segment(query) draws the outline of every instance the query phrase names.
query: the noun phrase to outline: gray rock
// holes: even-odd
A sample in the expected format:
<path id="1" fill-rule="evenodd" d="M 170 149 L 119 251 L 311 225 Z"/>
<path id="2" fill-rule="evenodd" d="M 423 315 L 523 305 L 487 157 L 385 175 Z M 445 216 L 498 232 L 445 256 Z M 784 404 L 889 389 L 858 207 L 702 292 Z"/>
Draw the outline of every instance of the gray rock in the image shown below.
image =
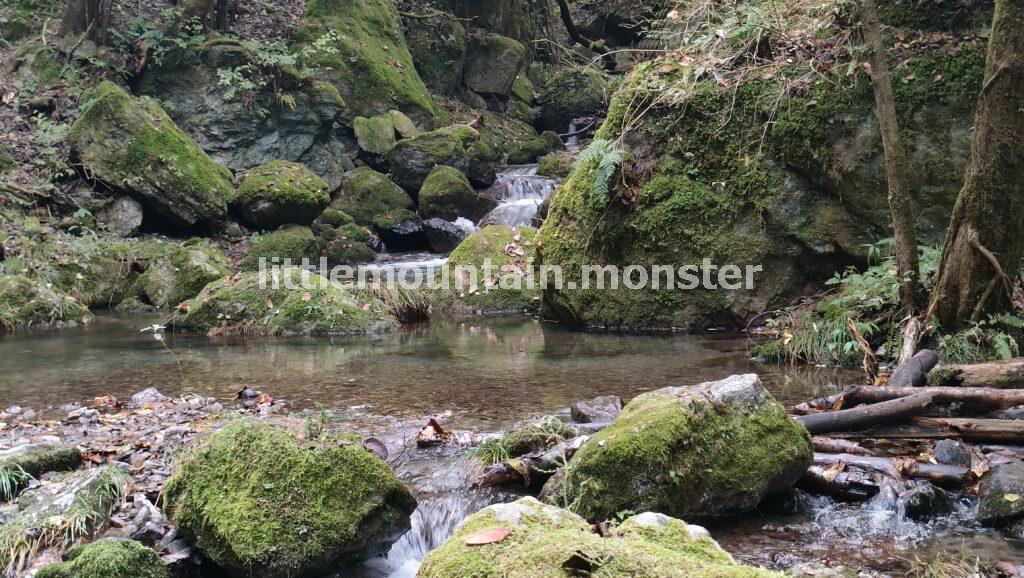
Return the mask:
<path id="1" fill-rule="evenodd" d="M 130 402 L 133 407 L 140 407 L 150 403 L 159 403 L 167 400 L 168 398 L 162 394 L 154 387 L 150 387 L 131 396 Z"/>
<path id="2" fill-rule="evenodd" d="M 622 409 L 622 399 L 618 396 L 611 395 L 599 397 L 584 401 L 574 403 L 570 409 L 571 415 L 573 420 L 581 423 L 610 423 L 618 416 Z"/>
<path id="3" fill-rule="evenodd" d="M 525 62 L 526 50 L 521 43 L 513 39 L 494 34 L 476 35 L 471 40 L 464 72 L 464 81 L 467 87 L 479 94 L 506 96 L 511 94 L 514 81 Z"/>
<path id="4" fill-rule="evenodd" d="M 1013 461 L 996 466 L 984 474 L 979 484 L 978 493 L 978 505 L 977 518 L 979 522 L 988 525 L 997 526 L 1006 525 L 1024 517 L 1024 461 Z"/>
<path id="5" fill-rule="evenodd" d="M 437 218 L 432 218 L 423 222 L 422 228 L 427 238 L 428 245 L 431 252 L 440 253 L 450 253 L 469 235 L 468 231 L 452 222 Z"/>
<path id="6" fill-rule="evenodd" d="M 965 448 L 963 444 L 955 440 L 947 439 L 942 440 L 935 444 L 932 452 L 936 461 L 941 464 L 966 467 L 970 467 L 972 462 L 972 454 Z"/>
<path id="7" fill-rule="evenodd" d="M 95 218 L 106 226 L 107 230 L 123 237 L 128 237 L 136 233 L 143 221 L 143 207 L 139 202 L 129 197 L 118 197 L 100 211 Z"/>
<path id="8" fill-rule="evenodd" d="M 1011 420 L 1018 419 L 1024 419 L 1024 404 L 1023 405 L 1011 407 L 1001 411 L 998 416 L 1001 419 L 1007 419 Z"/>
<path id="9" fill-rule="evenodd" d="M 944 491 L 928 483 L 924 483 L 911 487 L 900 495 L 897 501 L 897 510 L 910 520 L 923 521 L 949 513 L 953 508 L 952 498 Z"/>
<path id="10" fill-rule="evenodd" d="M 423 223 L 418 219 L 410 219 L 395 224 L 385 228 L 380 226 L 376 228 L 380 238 L 388 252 L 399 252 L 422 251 L 428 249 L 429 245 L 428 237 L 424 230 Z"/>

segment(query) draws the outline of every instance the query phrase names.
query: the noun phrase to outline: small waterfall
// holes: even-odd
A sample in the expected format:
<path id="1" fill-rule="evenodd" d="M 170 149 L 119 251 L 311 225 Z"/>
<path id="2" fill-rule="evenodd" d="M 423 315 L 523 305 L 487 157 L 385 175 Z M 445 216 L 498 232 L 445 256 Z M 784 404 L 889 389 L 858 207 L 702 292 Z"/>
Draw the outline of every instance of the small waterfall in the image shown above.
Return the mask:
<path id="1" fill-rule="evenodd" d="M 480 220 L 479 226 L 494 224 L 510 226 L 531 226 L 540 204 L 552 194 L 560 181 L 556 179 L 536 175 L 538 165 L 532 164 L 509 167 L 497 175 L 497 180 L 487 193 L 500 200 L 498 206 Z"/>

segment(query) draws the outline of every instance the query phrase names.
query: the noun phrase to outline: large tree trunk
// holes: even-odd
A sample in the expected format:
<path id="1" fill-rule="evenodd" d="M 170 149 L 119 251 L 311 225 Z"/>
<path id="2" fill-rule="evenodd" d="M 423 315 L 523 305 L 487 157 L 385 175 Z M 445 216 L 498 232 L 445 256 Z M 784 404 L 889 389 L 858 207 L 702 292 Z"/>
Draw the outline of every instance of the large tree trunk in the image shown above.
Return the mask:
<path id="1" fill-rule="evenodd" d="M 65 8 L 60 30 L 62 34 L 68 36 L 83 37 L 101 44 L 105 42 L 111 18 L 111 13 L 114 0 L 71 0 Z"/>
<path id="2" fill-rule="evenodd" d="M 954 330 L 979 319 L 982 314 L 1007 310 L 1011 307 L 1012 278 L 1017 276 L 1024 251 L 1024 142 L 1024 3 L 1019 0 L 997 0 L 987 57 L 985 79 L 978 101 L 971 162 L 966 172 L 965 183 L 955 206 L 943 248 L 938 277 L 929 309 L 945 331 Z"/>
<path id="3" fill-rule="evenodd" d="M 900 292 L 901 304 L 917 314 L 923 307 L 924 295 L 920 282 L 919 264 L 916 235 L 916 219 L 909 185 L 906 155 L 901 139 L 886 52 L 883 44 L 879 21 L 874 0 L 864 0 L 864 31 L 871 53 L 871 72 L 876 104 L 876 114 L 882 138 L 888 187 L 888 198 L 896 246 L 897 275 L 900 281 Z"/>

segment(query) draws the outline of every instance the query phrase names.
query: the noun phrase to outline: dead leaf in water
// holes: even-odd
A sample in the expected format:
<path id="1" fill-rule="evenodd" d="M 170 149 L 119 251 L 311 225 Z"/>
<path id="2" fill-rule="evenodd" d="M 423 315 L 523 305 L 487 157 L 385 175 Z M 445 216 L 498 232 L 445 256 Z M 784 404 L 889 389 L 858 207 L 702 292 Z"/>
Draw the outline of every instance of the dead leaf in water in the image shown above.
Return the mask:
<path id="1" fill-rule="evenodd" d="M 464 537 L 463 542 L 468 545 L 474 546 L 479 545 L 484 545 L 501 542 L 511 533 L 511 529 L 504 527 L 498 527 L 479 531 Z"/>

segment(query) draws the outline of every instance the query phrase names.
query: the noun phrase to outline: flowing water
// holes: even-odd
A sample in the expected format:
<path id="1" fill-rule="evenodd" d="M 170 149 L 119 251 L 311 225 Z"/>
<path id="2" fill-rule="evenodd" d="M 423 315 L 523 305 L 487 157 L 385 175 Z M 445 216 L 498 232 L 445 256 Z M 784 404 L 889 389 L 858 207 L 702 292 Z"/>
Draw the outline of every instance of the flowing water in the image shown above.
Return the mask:
<path id="1" fill-rule="evenodd" d="M 498 206 L 480 220 L 479 226 L 494 224 L 510 226 L 533 226 L 533 218 L 536 214 L 540 205 L 553 193 L 560 180 L 537 175 L 538 164 L 507 167 L 503 172 L 498 173 L 496 182 L 489 190 L 487 194 L 499 200 Z"/>
<path id="2" fill-rule="evenodd" d="M 333 416 L 355 432 L 385 440 L 399 475 L 415 490 L 419 503 L 411 528 L 385 556 L 338 575 L 359 577 L 412 576 L 424 554 L 441 543 L 464 517 L 489 503 L 516 499 L 510 492 L 467 490 L 475 472 L 464 449 L 454 448 L 413 449 L 412 440 L 429 415 L 451 429 L 496 432 L 528 414 L 558 412 L 576 400 L 614 393 L 625 398 L 668 385 L 695 384 L 737 373 L 756 372 L 784 405 L 835 392 L 861 378 L 858 372 L 771 365 L 751 362 L 745 338 L 722 334 L 649 336 L 578 333 L 530 320 L 479 320 L 411 326 L 393 334 L 371 337 L 234 339 L 168 334 L 162 343 L 140 329 L 162 320 L 159 316 L 102 315 L 88 328 L 0 335 L 0 407 L 15 405 L 57 413 L 61 404 L 109 394 L 122 398 L 150 386 L 170 395 L 191 391 L 229 401 L 241 387 L 254 387 L 284 401 L 290 410 L 333 408 Z M 884 571 L 898 567 L 902 559 L 944 552 L 955 555 L 963 549 L 988 558 L 1024 562 L 1024 551 L 994 531 L 984 531 L 969 523 L 970 501 L 962 498 L 953 514 L 924 523 L 910 521 L 891 505 L 876 503 L 850 505 L 804 494 L 798 512 L 786 514 L 755 513 L 710 528 L 715 538 L 741 561 L 783 568 L 797 561 L 827 559 Z"/>

